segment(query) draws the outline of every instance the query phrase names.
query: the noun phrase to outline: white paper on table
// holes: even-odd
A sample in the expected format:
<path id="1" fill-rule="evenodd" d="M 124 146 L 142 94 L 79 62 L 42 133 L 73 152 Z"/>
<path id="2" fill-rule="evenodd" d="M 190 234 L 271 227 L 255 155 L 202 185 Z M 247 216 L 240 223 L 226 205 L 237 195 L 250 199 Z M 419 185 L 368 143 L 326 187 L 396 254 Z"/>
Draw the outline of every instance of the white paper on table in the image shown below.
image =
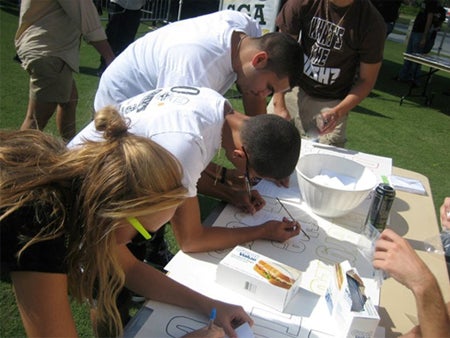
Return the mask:
<path id="1" fill-rule="evenodd" d="M 244 246 L 261 254 L 293 267 L 301 271 L 306 271 L 310 262 L 316 259 L 320 260 L 329 265 L 347 260 L 358 269 L 361 277 L 372 278 L 374 271 L 371 262 L 367 261 L 359 251 L 357 245 L 364 229 L 364 223 L 367 211 L 358 212 L 352 212 L 340 218 L 326 219 L 316 215 L 304 204 L 293 203 L 286 201 L 282 202 L 292 215 L 300 224 L 302 228 L 308 235 L 309 239 L 302 233 L 282 243 L 273 241 L 259 240 L 241 244 Z M 252 226 L 251 216 L 228 204 L 214 222 L 213 226 L 233 228 Z M 255 214 L 260 224 L 271 219 L 279 219 L 287 214 L 276 199 L 266 198 L 266 204 L 263 209 Z M 217 264 L 230 250 L 214 251 L 205 254 Z M 315 284 L 318 286 L 326 282 Z"/>
<path id="2" fill-rule="evenodd" d="M 277 311 L 270 307 L 255 301 L 250 298 L 235 292 L 213 281 L 204 279 L 200 272 L 198 274 L 197 266 L 190 261 L 191 267 L 191 273 L 187 275 L 178 269 L 168 275 L 173 279 L 209 297 L 242 306 L 254 321 L 252 329 L 256 337 L 269 337 L 273 338 L 298 337 L 310 337 L 313 329 L 318 327 L 316 323 L 327 320 L 327 323 L 331 321 L 325 301 L 321 301 L 321 297 L 305 292 L 299 292 L 289 304 L 284 312 Z M 318 303 L 324 303 L 318 308 L 322 310 L 317 313 L 322 317 L 318 318 L 309 318 L 316 308 Z M 318 331 L 326 332 L 326 336 L 331 336 L 334 328 L 331 323 L 326 329 Z"/>
<path id="3" fill-rule="evenodd" d="M 270 181 L 263 179 L 254 187 L 261 195 L 274 198 L 279 198 L 282 200 L 290 201 L 299 203 L 301 200 L 301 196 L 299 187 L 298 183 L 297 174 L 294 172 L 290 177 L 289 184 L 289 188 L 283 187 L 279 187 L 274 183 Z"/>
<path id="4" fill-rule="evenodd" d="M 300 291 L 296 294 L 283 313 L 235 292 L 215 282 L 217 265 L 232 249 L 222 250 L 201 253 L 187 254 L 179 251 L 166 267 L 171 278 L 209 297 L 242 306 L 256 323 L 252 329 L 256 337 L 262 336 L 275 338 L 282 337 L 333 337 L 335 330 L 323 294 L 328 286 L 331 276 L 331 269 L 334 262 L 349 259 L 357 269 L 364 281 L 366 296 L 371 298 L 375 305 L 379 304 L 379 290 L 375 281 L 371 278 L 374 270 L 370 262 L 366 261 L 359 251 L 356 243 L 361 242 L 358 225 L 364 221 L 363 215 L 351 214 L 344 218 L 346 228 L 319 217 L 295 203 L 286 202 L 285 205 L 294 217 L 298 218 L 305 230 L 312 237 L 310 241 L 300 236 L 281 243 L 266 241 L 254 241 L 244 246 L 303 271 Z M 212 226 L 219 224 L 227 226 L 247 226 L 240 222 L 250 222 L 237 208 L 228 205 L 223 211 Z M 263 221 L 265 217 L 271 217 L 284 212 L 276 200 L 268 198 L 264 211 L 264 216 L 258 221 Z M 328 322 L 325 328 L 323 322 Z"/>
<path id="5" fill-rule="evenodd" d="M 134 338 L 145 337 L 181 337 L 189 333 L 202 328 L 209 324 L 209 319 L 206 317 L 192 310 L 168 304 L 150 300 L 146 302 L 145 307 L 151 310 L 151 312 L 148 318 L 137 333 Z M 247 322 L 235 329 L 238 338 L 255 338 L 254 334 Z"/>
<path id="6" fill-rule="evenodd" d="M 404 177 L 400 176 L 392 175 L 389 178 L 390 183 L 395 189 L 408 192 L 422 195 L 426 195 L 426 190 L 422 183 L 418 180 Z"/>
<path id="7" fill-rule="evenodd" d="M 267 211 L 263 209 L 261 209 L 253 215 L 247 213 L 243 213 L 240 219 L 240 223 L 241 222 L 247 226 L 255 226 L 260 225 L 270 220 L 277 220 L 279 221 L 285 216 L 287 217 L 288 215 L 281 215 L 272 213 Z"/>
<path id="8" fill-rule="evenodd" d="M 255 338 L 254 334 L 249 324 L 247 323 L 245 323 L 243 324 L 237 328 L 235 330 L 236 333 L 238 338 Z"/>
<path id="9" fill-rule="evenodd" d="M 300 158 L 307 154 L 321 153 L 328 154 L 345 158 L 352 160 L 361 164 L 375 173 L 378 179 L 378 182 L 382 182 L 382 176 L 389 177 L 392 173 L 392 158 L 385 157 L 356 151 L 317 143 L 302 138 Z"/>
<path id="10" fill-rule="evenodd" d="M 208 325 L 209 318 L 189 309 L 182 308 L 164 303 L 153 301 L 147 301 L 144 306 L 152 310 L 149 316 L 135 336 L 135 338 L 158 337 L 181 337 L 195 330 L 197 330 Z"/>
<path id="11" fill-rule="evenodd" d="M 303 272 L 302 277 L 301 287 L 310 292 L 322 296 L 328 286 L 330 275 L 329 267 L 334 264 L 347 260 L 355 267 L 362 278 L 368 280 L 366 291 L 375 305 L 379 305 L 379 290 L 372 280 L 376 275 L 376 271 L 372 265 L 371 258 L 363 253 L 358 245 L 363 241 L 365 228 L 364 226 L 365 214 L 351 213 L 344 217 L 331 220 L 324 219 L 314 214 L 302 205 L 286 202 L 285 205 L 295 219 L 299 221 L 303 230 L 310 236 L 310 240 L 301 233 L 283 243 L 262 240 L 252 241 L 242 245 L 246 247 L 268 257 L 293 267 Z M 215 280 L 215 274 L 217 265 L 232 249 L 228 249 L 186 255 L 180 250 L 165 268 L 170 272 L 178 272 L 185 276 L 193 273 L 211 281 Z M 212 226 L 234 227 L 243 227 L 251 225 L 251 217 L 231 205 L 227 205 Z M 262 223 L 268 220 L 287 215 L 275 199 L 267 198 L 265 208 L 254 215 L 258 215 L 258 222 Z"/>
<path id="12" fill-rule="evenodd" d="M 313 335 L 321 337 L 331 337 L 335 332 L 326 302 L 323 296 L 317 295 L 304 289 L 300 289 L 283 312 L 276 311 L 270 307 L 255 301 L 250 298 L 237 293 L 215 282 L 215 275 L 206 261 L 210 259 L 201 256 L 178 252 L 171 262 L 169 277 L 209 297 L 242 306 L 255 322 L 252 329 L 256 337 L 309 337 Z M 318 271 L 323 275 L 325 271 L 331 272 L 331 266 L 325 270 L 324 266 L 318 267 L 314 264 L 324 264 L 320 262 L 311 263 L 311 269 L 304 274 L 311 275 L 304 280 L 313 280 Z M 375 289 L 373 282 L 364 278 L 363 280 L 366 287 L 366 295 L 373 299 L 378 299 L 379 294 L 370 292 Z M 186 310 L 179 308 L 180 314 Z M 327 327 L 322 327 L 325 320 Z"/>

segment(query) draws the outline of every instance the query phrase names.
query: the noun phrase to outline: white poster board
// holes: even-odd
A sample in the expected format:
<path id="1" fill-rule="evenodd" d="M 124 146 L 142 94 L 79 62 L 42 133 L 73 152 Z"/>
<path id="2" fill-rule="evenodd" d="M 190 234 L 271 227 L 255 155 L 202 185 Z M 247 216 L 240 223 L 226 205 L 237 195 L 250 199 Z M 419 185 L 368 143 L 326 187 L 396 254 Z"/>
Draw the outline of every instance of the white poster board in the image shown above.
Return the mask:
<path id="1" fill-rule="evenodd" d="M 263 34 L 270 32 L 274 32 L 276 27 L 275 22 L 278 12 L 280 4 L 280 0 L 221 0 L 220 7 L 221 10 L 225 10 L 229 9 L 239 11 L 247 14 L 258 22 L 261 28 Z"/>

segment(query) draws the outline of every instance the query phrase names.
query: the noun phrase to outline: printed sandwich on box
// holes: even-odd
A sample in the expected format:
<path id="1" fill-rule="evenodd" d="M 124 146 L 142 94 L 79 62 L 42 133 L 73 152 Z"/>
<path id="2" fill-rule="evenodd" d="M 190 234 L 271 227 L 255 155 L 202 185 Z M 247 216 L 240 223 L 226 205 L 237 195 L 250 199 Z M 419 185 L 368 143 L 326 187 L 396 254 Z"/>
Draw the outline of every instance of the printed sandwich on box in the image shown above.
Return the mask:
<path id="1" fill-rule="evenodd" d="M 283 311 L 285 307 L 298 290 L 301 277 L 301 272 L 298 270 L 259 254 L 251 250 L 241 246 L 236 246 L 219 264 L 217 269 L 216 282 L 241 294 L 258 301 L 279 311 Z"/>
<path id="2" fill-rule="evenodd" d="M 364 291 L 364 283 L 358 274 L 356 269 L 351 267 L 349 261 L 345 261 L 335 265 L 334 272 L 325 295 L 326 302 L 331 315 L 335 322 L 338 333 L 337 337 L 361 337 L 370 338 L 374 336 L 380 319 L 379 315 L 370 298 L 366 297 Z"/>

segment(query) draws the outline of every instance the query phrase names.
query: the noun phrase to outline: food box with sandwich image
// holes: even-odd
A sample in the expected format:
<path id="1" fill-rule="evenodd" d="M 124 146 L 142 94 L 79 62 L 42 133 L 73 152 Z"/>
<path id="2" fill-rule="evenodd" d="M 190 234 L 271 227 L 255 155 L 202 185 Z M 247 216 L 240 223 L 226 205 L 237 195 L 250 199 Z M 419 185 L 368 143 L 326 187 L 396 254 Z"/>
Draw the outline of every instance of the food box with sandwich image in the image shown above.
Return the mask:
<path id="1" fill-rule="evenodd" d="M 219 264 L 217 270 L 216 279 L 217 283 L 227 287 L 254 300 L 256 300 L 277 310 L 282 311 L 298 290 L 301 277 L 300 271 L 284 264 L 273 260 L 244 247 L 240 246 L 236 246 Z"/>
<path id="2" fill-rule="evenodd" d="M 335 264 L 333 274 L 329 286 L 325 295 L 326 302 L 330 313 L 335 322 L 338 333 L 337 337 L 350 337 L 354 338 L 361 337 L 369 338 L 374 337 L 380 318 L 378 313 L 371 299 L 366 296 L 364 283 L 355 268 L 352 268 L 348 260 L 340 263 Z"/>

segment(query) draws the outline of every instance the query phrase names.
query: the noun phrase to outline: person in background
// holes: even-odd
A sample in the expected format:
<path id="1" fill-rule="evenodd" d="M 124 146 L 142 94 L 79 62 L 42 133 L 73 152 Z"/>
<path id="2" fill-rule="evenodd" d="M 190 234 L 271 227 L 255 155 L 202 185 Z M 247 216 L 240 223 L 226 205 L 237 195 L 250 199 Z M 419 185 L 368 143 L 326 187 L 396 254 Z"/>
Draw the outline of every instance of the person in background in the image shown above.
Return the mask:
<path id="1" fill-rule="evenodd" d="M 381 269 L 386 272 L 397 281 L 410 289 L 414 296 L 416 301 L 419 325 L 405 335 L 407 337 L 449 337 L 450 329 L 450 302 L 446 304 L 436 278 L 427 266 L 420 258 L 408 242 L 390 229 L 385 229 L 378 240 L 375 245 L 375 251 L 373 259 L 373 266 L 377 269 Z"/>
<path id="2" fill-rule="evenodd" d="M 296 64 L 302 53 L 301 48 L 294 39 L 286 34 L 278 33 L 269 33 L 261 37 L 261 31 L 258 23 L 246 14 L 235 11 L 226 10 L 190 19 L 175 22 L 148 33 L 134 42 L 123 51 L 105 71 L 101 77 L 93 106 L 97 110 L 108 104 L 118 104 L 141 93 L 158 88 L 174 86 L 194 86 L 210 88 L 223 95 L 236 83 L 237 88 L 241 90 L 245 112 L 250 115 L 266 113 L 266 97 L 274 92 L 286 91 L 297 83 L 301 70 Z M 147 246 L 148 255 L 147 262 L 164 267 L 172 256 L 164 239 L 163 226 Z"/>
<path id="3" fill-rule="evenodd" d="M 386 38 L 393 30 L 396 22 L 399 17 L 399 10 L 401 5 L 404 0 L 371 0 L 372 4 L 375 6 L 382 16 L 385 22 L 386 26 Z"/>
<path id="4" fill-rule="evenodd" d="M 16 52 L 22 63 L 22 67 L 27 71 L 30 77 L 29 101 L 25 118 L 21 126 L 21 130 L 30 128 L 43 130 L 56 109 L 56 122 L 58 130 L 62 138 L 68 142 L 76 133 L 76 111 L 78 95 L 73 73 L 79 71 L 79 58 L 80 38 L 82 37 L 96 49 L 105 59 L 108 65 L 114 58 L 114 54 L 107 40 L 96 9 L 92 0 L 75 0 L 71 1 L 55 0 L 43 0 L 37 1 L 21 0 L 19 25 L 15 37 Z"/>
<path id="5" fill-rule="evenodd" d="M 0 131 L 0 174 L 1 267 L 2 275 L 9 274 L 25 330 L 28 336 L 54 337 L 76 337 L 77 333 L 69 301 L 68 292 L 80 302 L 88 301 L 95 310 L 94 330 L 97 336 L 122 336 L 123 328 L 115 301 L 116 295 L 124 285 L 148 298 L 196 310 L 208 317 L 213 308 L 217 310 L 216 324 L 221 326 L 227 335 L 235 336 L 233 325 L 245 322 L 254 323 L 241 307 L 214 300 L 188 289 L 147 264 L 136 259 L 127 248 L 127 244 L 138 234 L 147 237 L 173 216 L 175 211 L 187 197 L 187 191 L 182 184 L 182 169 L 179 163 L 170 153 L 153 141 L 129 133 L 127 123 L 115 109 L 108 107 L 97 113 L 94 124 L 104 137 L 100 142 L 87 141 L 83 146 L 69 150 L 61 140 L 37 130 Z M 204 337 L 219 336 L 223 331 L 214 327 L 210 330 L 201 329 L 197 336 Z"/>
<path id="6" fill-rule="evenodd" d="M 319 142 L 344 147 L 346 140 L 347 119 L 350 111 L 368 95 L 375 85 L 382 62 L 385 39 L 385 23 L 380 14 L 370 2 L 365 0 L 288 0 L 279 12 L 276 21 L 280 31 L 290 34 L 298 41 L 304 52 L 304 57 L 298 60 L 298 66 L 303 68 L 303 73 L 298 86 L 288 93 L 275 93 L 267 108 L 268 113 L 273 113 L 293 121 L 303 137 L 309 137 L 310 127 L 316 120 L 317 114 L 321 116 Z"/>
<path id="7" fill-rule="evenodd" d="M 434 30 L 434 26 L 441 25 L 442 21 L 439 25 L 438 23 L 441 17 L 440 10 L 440 4 L 438 0 L 424 0 L 421 4 L 418 14 L 416 15 L 412 29 L 405 52 L 410 53 L 426 53 L 430 51 L 432 46 L 430 48 L 430 37 Z M 421 65 L 417 63 L 407 60 L 405 60 L 399 72 L 393 80 L 412 83 L 416 86 L 420 86 L 419 76 L 420 78 Z"/>
<path id="8" fill-rule="evenodd" d="M 183 0 L 181 6 L 181 12 L 180 9 L 179 2 L 177 2 L 178 6 L 174 5 L 170 5 L 170 21 L 177 21 L 178 19 L 182 20 L 216 12 L 220 10 L 220 6 L 221 2 L 220 0 Z"/>
<path id="9" fill-rule="evenodd" d="M 107 39 L 115 55 L 116 56 L 120 54 L 127 46 L 133 42 L 137 33 L 139 27 L 142 14 L 141 10 L 145 4 L 147 0 L 109 0 L 107 5 L 108 13 L 108 22 L 105 30 L 107 37 Z M 100 60 L 100 65 L 98 69 L 98 74 L 101 76 L 107 65 L 105 60 L 102 56 Z"/>

